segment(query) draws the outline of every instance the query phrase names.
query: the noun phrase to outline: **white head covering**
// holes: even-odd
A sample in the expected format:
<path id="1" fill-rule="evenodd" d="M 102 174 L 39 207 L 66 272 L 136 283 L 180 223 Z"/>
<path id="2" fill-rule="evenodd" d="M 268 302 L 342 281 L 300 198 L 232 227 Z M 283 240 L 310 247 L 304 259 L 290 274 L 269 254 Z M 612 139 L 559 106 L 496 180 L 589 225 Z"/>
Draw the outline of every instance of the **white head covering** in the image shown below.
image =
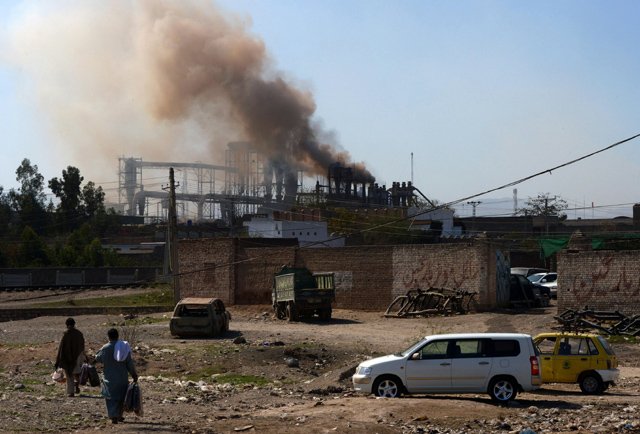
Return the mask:
<path id="1" fill-rule="evenodd" d="M 130 354 L 131 350 L 129 343 L 127 341 L 119 340 L 115 342 L 114 357 L 115 360 L 120 362 L 125 361 L 128 355 Z"/>

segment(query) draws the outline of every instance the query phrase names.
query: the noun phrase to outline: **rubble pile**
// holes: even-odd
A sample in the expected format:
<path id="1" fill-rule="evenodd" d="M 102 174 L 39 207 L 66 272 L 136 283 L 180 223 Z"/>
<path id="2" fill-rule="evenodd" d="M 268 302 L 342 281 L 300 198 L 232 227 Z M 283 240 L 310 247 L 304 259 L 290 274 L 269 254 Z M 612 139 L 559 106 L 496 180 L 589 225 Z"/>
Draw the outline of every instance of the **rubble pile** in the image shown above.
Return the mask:
<path id="1" fill-rule="evenodd" d="M 630 317 L 618 311 L 597 311 L 588 309 L 580 310 L 567 309 L 559 315 L 554 317 L 561 325 L 562 329 L 568 331 L 578 331 L 595 330 L 610 335 L 640 336 L 640 314 L 636 315 Z"/>

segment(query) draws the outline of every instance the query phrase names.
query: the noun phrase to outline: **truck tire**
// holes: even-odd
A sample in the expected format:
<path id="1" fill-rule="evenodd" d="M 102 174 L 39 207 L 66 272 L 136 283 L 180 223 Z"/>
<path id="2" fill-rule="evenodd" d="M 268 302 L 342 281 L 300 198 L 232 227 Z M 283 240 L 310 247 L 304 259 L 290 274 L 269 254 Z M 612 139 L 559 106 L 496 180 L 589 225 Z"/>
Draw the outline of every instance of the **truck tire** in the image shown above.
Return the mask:
<path id="1" fill-rule="evenodd" d="M 287 312 L 286 308 L 283 303 L 277 303 L 274 307 L 275 312 L 277 319 L 285 319 L 287 316 Z"/>
<path id="2" fill-rule="evenodd" d="M 298 319 L 298 314 L 296 306 L 291 301 L 288 305 L 287 303 L 286 314 L 287 320 L 291 322 L 292 321 L 297 321 Z"/>
<path id="3" fill-rule="evenodd" d="M 332 315 L 332 311 L 331 307 L 329 307 L 321 310 L 319 316 L 321 320 L 326 321 L 330 320 Z"/>

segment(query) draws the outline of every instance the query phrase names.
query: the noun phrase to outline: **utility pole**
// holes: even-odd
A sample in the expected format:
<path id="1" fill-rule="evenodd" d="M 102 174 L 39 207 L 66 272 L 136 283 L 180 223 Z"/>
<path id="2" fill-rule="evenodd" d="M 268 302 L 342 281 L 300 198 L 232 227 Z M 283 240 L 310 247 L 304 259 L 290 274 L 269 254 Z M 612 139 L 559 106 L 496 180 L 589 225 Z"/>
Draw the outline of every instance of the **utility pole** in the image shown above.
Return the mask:
<path id="1" fill-rule="evenodd" d="M 413 156 L 413 152 L 411 152 L 411 180 L 412 186 L 414 183 L 414 175 Z"/>
<path id="2" fill-rule="evenodd" d="M 476 216 L 476 207 L 483 202 L 479 201 L 469 201 L 466 203 L 472 205 L 473 210 L 472 213 L 472 220 L 473 230 L 476 231 L 476 224 L 475 220 Z"/>
<path id="3" fill-rule="evenodd" d="M 179 272 L 178 250 L 177 225 L 176 196 L 175 189 L 174 170 L 171 166 L 169 174 L 170 181 L 169 190 L 169 219 L 168 228 L 169 258 L 170 258 L 169 269 L 172 279 L 174 294 L 174 302 L 178 303 L 180 299 Z"/>
<path id="4" fill-rule="evenodd" d="M 549 198 L 547 195 L 544 199 L 544 216 L 545 232 L 548 236 L 549 230 L 548 218 L 549 214 L 549 208 L 548 203 L 550 199 L 554 201 L 558 198 L 555 195 L 553 198 Z"/>

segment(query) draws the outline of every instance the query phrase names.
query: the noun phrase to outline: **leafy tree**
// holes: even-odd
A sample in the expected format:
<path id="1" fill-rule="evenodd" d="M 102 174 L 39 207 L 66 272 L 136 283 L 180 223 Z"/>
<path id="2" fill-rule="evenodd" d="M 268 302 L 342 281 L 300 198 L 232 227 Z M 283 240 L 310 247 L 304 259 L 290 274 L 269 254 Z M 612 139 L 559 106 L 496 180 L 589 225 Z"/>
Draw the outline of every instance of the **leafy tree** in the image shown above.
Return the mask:
<path id="1" fill-rule="evenodd" d="M 123 262 L 120 258 L 114 251 L 103 248 L 95 227 L 91 224 L 85 223 L 78 229 L 72 232 L 67 238 L 65 244 L 58 244 L 55 249 L 57 264 L 63 266 L 114 266 L 119 265 Z"/>
<path id="2" fill-rule="evenodd" d="M 56 248 L 56 257 L 57 265 L 64 266 L 73 266 L 77 265 L 78 254 L 72 246 L 68 245 L 63 245 L 65 246 L 60 246 Z"/>
<path id="3" fill-rule="evenodd" d="M 105 212 L 104 203 L 105 194 L 101 186 L 96 187 L 92 181 L 90 181 L 82 188 L 82 196 L 84 203 L 84 214 L 89 217 L 94 217 Z"/>
<path id="4" fill-rule="evenodd" d="M 34 230 L 27 225 L 22 232 L 20 248 L 19 249 L 19 258 L 21 266 L 40 266 L 49 265 L 51 261 L 50 262 L 48 251 L 46 245 Z"/>
<path id="5" fill-rule="evenodd" d="M 552 196 L 548 193 L 540 193 L 534 198 L 529 197 L 525 203 L 525 207 L 518 210 L 518 214 L 529 216 L 556 216 L 562 219 L 566 218 L 566 215 L 563 211 L 567 209 L 567 202 L 563 199 L 557 196 Z"/>
<path id="6" fill-rule="evenodd" d="M 104 251 L 101 244 L 100 240 L 98 238 L 94 238 L 90 243 L 85 246 L 81 259 L 84 265 L 89 266 L 104 266 Z"/>
<path id="7" fill-rule="evenodd" d="M 10 199 L 8 195 L 4 193 L 4 190 L 2 186 L 0 186 L 0 235 L 7 235 L 9 232 L 11 222 L 12 214 Z"/>
<path id="8" fill-rule="evenodd" d="M 392 213 L 386 214 L 357 212 L 345 209 L 335 209 L 328 223 L 330 234 L 338 236 L 347 236 L 351 245 L 362 244 L 410 244 L 432 242 L 441 230 L 430 233 L 411 229 L 409 220 L 400 218 L 399 214 Z"/>
<path id="9" fill-rule="evenodd" d="M 52 178 L 49 182 L 49 187 L 60 202 L 57 208 L 57 215 L 64 232 L 70 231 L 81 226 L 85 222 L 102 217 L 105 213 L 104 202 L 105 194 L 101 186 L 96 186 L 94 182 L 90 181 L 82 187 L 82 182 L 84 178 L 80 173 L 79 169 L 69 165 L 62 173 L 62 178 Z M 104 224 L 101 222 L 96 222 L 100 225 Z"/>
<path id="10" fill-rule="evenodd" d="M 81 186 L 83 179 L 78 168 L 68 165 L 67 169 L 62 171 L 62 179 L 53 178 L 49 181 L 48 185 L 52 192 L 60 200 L 57 210 L 64 228 L 68 229 L 76 225 L 82 211 L 81 208 L 82 195 Z"/>
<path id="11" fill-rule="evenodd" d="M 25 158 L 16 171 L 16 179 L 20 184 L 19 190 L 11 189 L 9 193 L 9 199 L 11 203 L 11 207 L 19 214 L 21 227 L 29 226 L 38 233 L 43 233 L 48 224 L 48 216 L 45 203 L 46 197 L 44 191 L 44 178 L 38 171 L 38 165 L 31 165 L 30 160 Z"/>

